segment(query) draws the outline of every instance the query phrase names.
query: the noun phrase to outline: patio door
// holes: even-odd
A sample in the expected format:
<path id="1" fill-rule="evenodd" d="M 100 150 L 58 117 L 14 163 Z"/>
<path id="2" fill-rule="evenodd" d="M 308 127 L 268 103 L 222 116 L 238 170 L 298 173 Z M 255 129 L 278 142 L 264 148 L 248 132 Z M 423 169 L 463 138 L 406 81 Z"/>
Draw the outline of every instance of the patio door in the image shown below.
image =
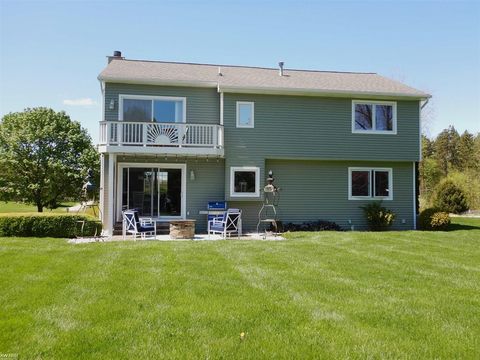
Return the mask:
<path id="1" fill-rule="evenodd" d="M 142 217 L 162 218 L 166 219 L 171 218 L 179 218 L 183 217 L 184 209 L 185 204 L 183 200 L 185 183 L 183 166 L 168 166 L 147 167 L 127 166 L 123 166 L 121 172 L 122 191 L 121 202 L 121 209 L 137 209 Z"/>

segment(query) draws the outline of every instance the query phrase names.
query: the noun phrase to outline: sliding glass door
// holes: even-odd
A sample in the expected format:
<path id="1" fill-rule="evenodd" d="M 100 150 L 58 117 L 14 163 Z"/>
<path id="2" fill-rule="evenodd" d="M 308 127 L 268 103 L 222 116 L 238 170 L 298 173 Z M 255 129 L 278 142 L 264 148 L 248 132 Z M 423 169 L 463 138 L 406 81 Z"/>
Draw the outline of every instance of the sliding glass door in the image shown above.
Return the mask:
<path id="1" fill-rule="evenodd" d="M 140 216 L 157 218 L 166 217 L 182 217 L 182 168 L 146 167 L 124 167 L 122 171 L 122 209 L 135 209 L 139 211 Z"/>

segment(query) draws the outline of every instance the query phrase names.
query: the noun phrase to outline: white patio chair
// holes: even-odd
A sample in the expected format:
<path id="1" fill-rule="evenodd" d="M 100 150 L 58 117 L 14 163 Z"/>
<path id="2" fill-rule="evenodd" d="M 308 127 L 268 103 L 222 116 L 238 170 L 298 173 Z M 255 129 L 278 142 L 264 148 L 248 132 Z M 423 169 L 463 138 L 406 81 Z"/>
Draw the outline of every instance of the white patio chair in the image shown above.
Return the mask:
<path id="1" fill-rule="evenodd" d="M 139 235 L 142 239 L 146 239 L 146 234 L 152 235 L 156 239 L 156 225 L 154 220 L 149 218 L 143 218 L 140 220 L 137 210 L 127 210 L 122 213 L 123 222 L 122 220 L 122 227 L 123 239 L 125 239 L 127 233 L 132 234 L 135 241 Z"/>
<path id="2" fill-rule="evenodd" d="M 208 235 L 213 234 L 221 234 L 224 240 L 227 236 L 227 234 L 230 238 L 230 235 L 236 233 L 239 239 L 239 227 L 241 220 L 241 209 L 228 209 L 222 218 L 214 218 L 208 222 Z"/>

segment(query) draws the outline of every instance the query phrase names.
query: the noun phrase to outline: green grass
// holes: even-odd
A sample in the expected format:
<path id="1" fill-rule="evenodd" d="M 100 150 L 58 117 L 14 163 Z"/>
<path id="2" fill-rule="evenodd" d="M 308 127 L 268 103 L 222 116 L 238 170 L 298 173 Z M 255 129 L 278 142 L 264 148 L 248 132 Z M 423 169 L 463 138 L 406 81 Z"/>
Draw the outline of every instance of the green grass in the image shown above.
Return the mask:
<path id="1" fill-rule="evenodd" d="M 20 358 L 94 359 L 216 358 L 233 359 L 312 358 L 479 359 L 480 352 L 480 220 L 455 219 L 454 231 L 443 232 L 333 233 L 293 233 L 283 242 L 242 241 L 194 242 L 126 242 L 71 245 L 60 239 L 0 238 L 0 353 L 19 354 Z M 246 332 L 245 340 L 240 340 L 240 332 Z"/>
<path id="2" fill-rule="evenodd" d="M 0 202 L 0 216 L 23 215 L 37 215 L 64 214 L 68 214 L 67 208 L 78 204 L 74 202 L 66 202 L 61 204 L 55 209 L 49 209 L 45 208 L 43 213 L 38 213 L 36 206 L 31 205 L 22 203 L 12 202 Z M 88 215 L 98 217 L 98 206 L 94 209 L 90 207 L 80 212 L 71 212 L 70 214 Z"/>
<path id="3" fill-rule="evenodd" d="M 0 213 L 37 213 L 37 206 L 22 203 L 12 202 L 0 202 Z M 62 204 L 57 208 L 52 210 L 45 208 L 44 211 L 46 213 L 52 213 L 50 212 L 59 213 L 63 213 L 67 212 L 67 207 L 70 207 L 76 204 L 73 202 L 69 202 Z"/>

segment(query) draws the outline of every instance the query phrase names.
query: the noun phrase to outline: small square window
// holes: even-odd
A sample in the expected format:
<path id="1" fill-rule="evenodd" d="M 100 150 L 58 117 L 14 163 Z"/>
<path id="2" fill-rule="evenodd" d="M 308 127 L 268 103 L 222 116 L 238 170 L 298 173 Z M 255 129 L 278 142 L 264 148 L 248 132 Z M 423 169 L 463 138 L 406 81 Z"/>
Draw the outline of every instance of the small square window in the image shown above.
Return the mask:
<path id="1" fill-rule="evenodd" d="M 230 195 L 238 197 L 259 197 L 259 168 L 253 167 L 231 167 L 231 178 Z"/>
<path id="2" fill-rule="evenodd" d="M 237 127 L 249 128 L 253 128 L 254 126 L 254 103 L 252 102 L 237 102 L 237 119 L 236 123 Z"/>
<path id="3" fill-rule="evenodd" d="M 236 171 L 234 177 L 234 192 L 239 193 L 255 193 L 256 189 L 255 188 L 255 171 Z"/>

